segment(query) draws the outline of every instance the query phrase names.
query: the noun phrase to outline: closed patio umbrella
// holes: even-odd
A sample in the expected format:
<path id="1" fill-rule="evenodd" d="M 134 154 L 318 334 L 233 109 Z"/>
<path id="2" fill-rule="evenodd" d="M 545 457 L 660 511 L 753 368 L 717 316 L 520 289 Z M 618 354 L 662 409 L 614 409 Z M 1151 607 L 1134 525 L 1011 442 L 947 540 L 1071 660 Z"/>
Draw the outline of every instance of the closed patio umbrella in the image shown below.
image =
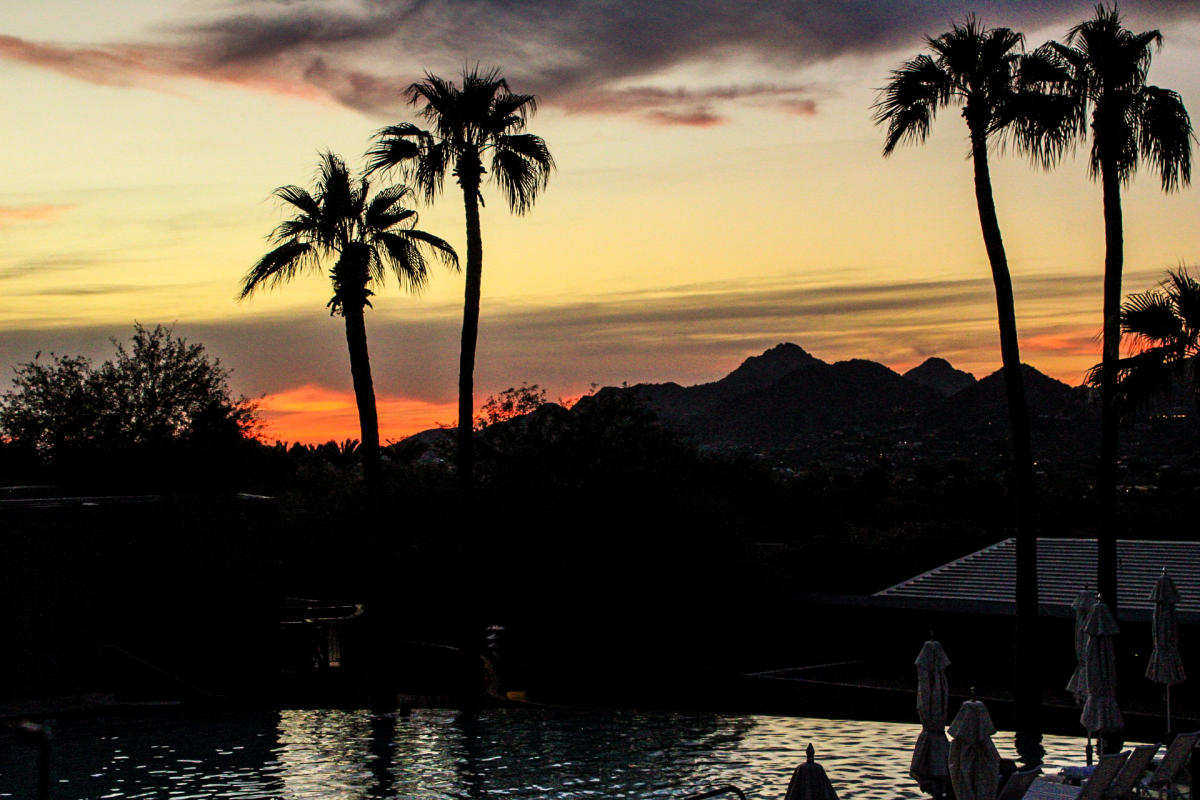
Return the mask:
<path id="1" fill-rule="evenodd" d="M 967 700 L 962 706 L 948 729 L 953 739 L 950 745 L 948 764 L 950 781 L 957 800 L 995 800 L 998 791 L 1000 756 L 991 738 L 996 730 L 985 705 L 979 700 Z"/>
<path id="2" fill-rule="evenodd" d="M 1147 678 L 1166 685 L 1166 720 L 1168 734 L 1171 727 L 1170 686 L 1185 680 L 1186 676 L 1179 652 L 1176 606 L 1180 598 L 1177 588 L 1164 568 L 1149 597 L 1154 603 L 1152 636 L 1153 640 L 1153 649 L 1145 674 Z"/>
<path id="3" fill-rule="evenodd" d="M 1077 661 L 1076 666 L 1066 687 L 1073 695 L 1076 703 L 1082 707 L 1086 699 L 1086 663 L 1089 638 L 1086 627 L 1088 618 L 1095 605 L 1097 593 L 1086 588 L 1077 593 L 1071 605 L 1075 615 L 1074 644 Z M 1093 752 L 1091 735 L 1089 731 L 1086 748 L 1086 763 L 1090 766 L 1093 762 Z"/>
<path id="4" fill-rule="evenodd" d="M 922 726 L 914 751 L 910 767 L 910 776 L 917 781 L 921 790 L 936 798 L 944 796 L 947 788 L 949 743 L 944 730 L 948 714 L 948 689 L 945 671 L 950 662 L 940 643 L 932 639 L 925 642 L 915 662 L 918 677 L 917 700 L 917 710 Z"/>
<path id="5" fill-rule="evenodd" d="M 1086 655 L 1086 678 L 1085 701 L 1080 721 L 1090 735 L 1117 730 L 1123 727 L 1123 719 L 1115 697 L 1117 674 L 1113 638 L 1119 631 L 1118 625 L 1105 603 L 1098 598 L 1087 620 L 1086 628 L 1089 638 Z"/>
<path id="6" fill-rule="evenodd" d="M 785 795 L 785 800 L 838 800 L 837 794 L 822 766 L 815 761 L 815 750 L 811 742 L 806 749 L 806 761 L 797 767 L 794 771 Z"/>
<path id="7" fill-rule="evenodd" d="M 1086 681 L 1085 667 L 1088 636 L 1086 629 L 1087 618 L 1094 607 L 1096 597 L 1094 592 L 1088 589 L 1080 591 L 1072 602 L 1075 618 L 1075 651 L 1077 659 L 1077 664 L 1066 687 L 1068 691 L 1072 692 L 1078 705 L 1083 705 L 1085 699 Z"/>

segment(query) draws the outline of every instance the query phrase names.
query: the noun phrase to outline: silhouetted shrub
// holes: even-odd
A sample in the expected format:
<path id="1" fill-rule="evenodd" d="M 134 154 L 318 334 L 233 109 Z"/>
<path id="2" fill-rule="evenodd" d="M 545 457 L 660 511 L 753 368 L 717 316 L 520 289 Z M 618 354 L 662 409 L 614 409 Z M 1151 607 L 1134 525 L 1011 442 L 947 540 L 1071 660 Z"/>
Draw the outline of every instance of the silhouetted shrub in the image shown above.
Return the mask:
<path id="1" fill-rule="evenodd" d="M 97 490 L 134 488 L 177 491 L 228 486 L 241 453 L 254 437 L 258 425 L 255 403 L 243 397 L 234 399 L 228 385 L 228 372 L 198 344 L 191 344 L 160 325 L 151 330 L 137 324 L 129 347 L 114 340 L 116 356 L 96 367 L 84 357 L 51 354 L 47 360 L 39 355 L 15 369 L 14 388 L 0 397 L 0 435 L 27 458 L 32 454 L 49 478 L 66 485 Z"/>

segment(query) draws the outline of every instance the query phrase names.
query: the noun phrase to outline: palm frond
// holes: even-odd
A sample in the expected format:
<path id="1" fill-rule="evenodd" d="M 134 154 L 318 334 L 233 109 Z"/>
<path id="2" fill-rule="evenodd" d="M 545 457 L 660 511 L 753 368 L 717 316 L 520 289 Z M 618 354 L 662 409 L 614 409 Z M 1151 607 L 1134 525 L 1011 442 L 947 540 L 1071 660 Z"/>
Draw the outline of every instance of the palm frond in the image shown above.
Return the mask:
<path id="1" fill-rule="evenodd" d="M 273 195 L 287 203 L 297 208 L 314 219 L 320 218 L 322 212 L 315 198 L 304 188 L 294 185 L 280 186 L 274 190 Z"/>
<path id="2" fill-rule="evenodd" d="M 1057 163 L 1065 153 L 1073 149 L 1086 130 L 1086 103 L 1082 102 L 1073 80 L 1071 68 L 1049 43 L 1021 56 L 1017 65 L 1014 88 L 997 117 L 993 132 L 1003 129 L 1021 151 L 1025 152 L 1035 164 L 1047 169 Z"/>
<path id="3" fill-rule="evenodd" d="M 1177 316 L 1171 298 L 1161 289 L 1130 295 L 1121 306 L 1120 314 L 1122 332 L 1144 343 L 1151 343 L 1178 339 L 1182 329 L 1182 322 Z"/>
<path id="4" fill-rule="evenodd" d="M 1150 400 L 1166 394 L 1182 383 L 1188 383 L 1200 410 L 1200 329 L 1200 286 L 1183 267 L 1168 272 L 1168 276 L 1157 289 L 1130 295 L 1121 306 L 1121 331 L 1141 347 L 1139 351 L 1119 361 L 1117 387 L 1123 415 L 1127 416 L 1142 408 Z"/>
<path id="5" fill-rule="evenodd" d="M 363 225 L 367 230 L 386 229 L 413 216 L 415 212 L 402 206 L 396 207 L 403 201 L 413 195 L 409 187 L 403 184 L 395 184 L 385 187 L 377 192 L 363 212 Z"/>
<path id="6" fill-rule="evenodd" d="M 423 151 L 411 176 L 414 183 L 421 192 L 427 202 L 431 202 L 442 190 L 446 175 L 452 163 L 456 163 L 457 153 L 452 144 L 444 140 L 431 142 Z"/>
<path id="7" fill-rule="evenodd" d="M 541 190 L 547 186 L 550 172 L 553 165 L 552 161 L 539 160 L 516 149 L 505 147 L 497 147 L 492 154 L 491 167 L 492 177 L 500 187 L 512 212 L 523 215 L 531 208 Z"/>
<path id="8" fill-rule="evenodd" d="M 448 268 L 454 271 L 459 271 L 459 260 L 456 252 L 450 243 L 439 237 L 421 230 L 411 228 L 405 230 L 403 235 L 423 246 Z"/>
<path id="9" fill-rule="evenodd" d="M 378 234 L 378 242 L 383 245 L 384 254 L 398 281 L 404 290 L 411 293 L 417 293 L 424 289 L 428 279 L 428 270 L 426 261 L 411 231 L 397 232 L 388 231 Z"/>
<path id="10" fill-rule="evenodd" d="M 410 174 L 415 163 L 432 141 L 431 135 L 426 131 L 410 123 L 403 123 L 382 128 L 374 134 L 372 147 L 367 151 L 367 174 L 397 168 Z"/>
<path id="11" fill-rule="evenodd" d="M 244 276 L 238 298 L 242 300 L 262 288 L 271 288 L 291 280 L 304 269 L 317 266 L 315 248 L 311 244 L 301 241 L 289 241 L 275 248 L 258 260 Z"/>
<path id="12" fill-rule="evenodd" d="M 375 232 L 394 229 L 406 222 L 410 226 L 416 223 L 417 211 L 402 206 L 393 208 L 364 219 L 363 227 L 365 236 L 369 238 L 374 236 Z"/>
<path id="13" fill-rule="evenodd" d="M 950 77 L 929 55 L 921 54 L 891 73 L 891 81 L 881 90 L 874 106 L 874 120 L 876 124 L 887 124 L 883 154 L 890 155 L 901 141 L 921 142 L 928 136 L 938 108 L 949 102 L 952 89 Z"/>
<path id="14" fill-rule="evenodd" d="M 1044 47 L 1065 65 L 1069 72 L 1072 81 L 1077 81 L 1084 76 L 1088 69 L 1088 61 L 1087 54 L 1078 48 L 1055 41 L 1051 41 L 1042 46 Z"/>
<path id="15" fill-rule="evenodd" d="M 1170 296 L 1183 325 L 1195 343 L 1195 348 L 1200 349 L 1200 283 L 1190 275 L 1186 268 L 1182 266 L 1170 271 L 1168 279 L 1164 284 L 1164 289 Z"/>
<path id="16" fill-rule="evenodd" d="M 270 235 L 269 240 L 276 243 L 282 243 L 292 240 L 317 241 L 321 234 L 321 225 L 320 221 L 307 214 L 300 214 L 293 218 L 283 221 Z"/>
<path id="17" fill-rule="evenodd" d="M 510 93 L 499 95 L 494 99 L 489 115 L 491 123 L 489 127 L 495 136 L 509 132 L 517 133 L 523 130 L 529 116 L 537 112 L 537 101 L 535 95 Z"/>
<path id="18" fill-rule="evenodd" d="M 1139 134 L 1139 149 L 1160 175 L 1163 190 L 1168 192 L 1190 184 L 1191 152 L 1194 136 L 1190 118 L 1178 92 L 1147 85 L 1141 93 L 1142 105 L 1136 127 Z"/>
<path id="19" fill-rule="evenodd" d="M 349 170 L 345 162 L 339 155 L 326 151 L 321 156 L 316 183 L 318 203 L 324 211 L 322 218 L 330 223 L 336 232 L 331 238 L 335 240 L 347 238 L 347 221 L 355 217 L 358 204 L 356 189 Z"/>
<path id="20" fill-rule="evenodd" d="M 1118 374 L 1117 393 L 1122 418 L 1127 419 L 1143 409 L 1153 401 L 1169 395 L 1176 381 L 1184 372 L 1184 363 L 1175 359 L 1167 357 L 1156 348 L 1151 348 L 1132 356 L 1117 361 Z"/>
<path id="21" fill-rule="evenodd" d="M 425 80 L 411 84 L 405 92 L 410 105 L 417 106 L 417 115 L 434 124 L 439 135 L 445 136 L 448 127 L 453 128 L 457 118 L 455 111 L 455 96 L 459 93 L 454 84 L 426 71 Z"/>

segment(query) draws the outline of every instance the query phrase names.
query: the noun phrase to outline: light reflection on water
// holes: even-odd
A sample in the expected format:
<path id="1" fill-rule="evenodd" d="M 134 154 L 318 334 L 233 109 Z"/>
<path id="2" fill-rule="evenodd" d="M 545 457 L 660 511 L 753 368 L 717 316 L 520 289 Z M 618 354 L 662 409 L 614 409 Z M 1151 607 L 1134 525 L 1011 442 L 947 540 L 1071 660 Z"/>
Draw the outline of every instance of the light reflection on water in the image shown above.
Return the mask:
<path id="1" fill-rule="evenodd" d="M 385 800 L 396 797 L 447 800 L 609 798 L 679 798 L 720 784 L 735 784 L 753 798 L 782 798 L 792 770 L 804 760 L 804 748 L 811 741 L 843 800 L 891 800 L 923 797 L 906 773 L 918 726 L 906 724 L 785 717 L 606 711 L 491 710 L 472 715 L 422 709 L 405 718 L 343 710 L 291 710 L 278 713 L 166 716 L 65 722 L 56 727 L 53 800 L 161 798 L 232 800 Z M 2 739 L 0 750 L 0 797 L 25 797 L 33 785 L 31 752 L 22 745 Z M 1047 764 L 1077 763 L 1082 753 L 1081 739 L 1046 737 Z M 1014 757 L 1011 734 L 995 738 L 1003 756 Z"/>

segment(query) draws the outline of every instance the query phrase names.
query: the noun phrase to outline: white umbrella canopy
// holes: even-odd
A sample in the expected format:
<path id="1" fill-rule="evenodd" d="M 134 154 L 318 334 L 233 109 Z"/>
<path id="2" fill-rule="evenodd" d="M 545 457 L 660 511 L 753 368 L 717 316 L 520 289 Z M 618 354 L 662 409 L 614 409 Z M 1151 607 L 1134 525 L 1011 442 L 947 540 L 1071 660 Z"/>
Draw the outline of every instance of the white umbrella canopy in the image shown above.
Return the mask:
<path id="1" fill-rule="evenodd" d="M 995 800 L 998 791 L 1000 756 L 991 738 L 996 730 L 986 706 L 979 700 L 968 700 L 963 704 L 949 728 L 953 740 L 950 745 L 948 764 L 951 784 L 958 800 Z"/>
<path id="2" fill-rule="evenodd" d="M 1117 730 L 1123 727 L 1123 718 L 1115 697 L 1117 672 L 1113 637 L 1119 633 L 1119 626 L 1105 603 L 1098 598 L 1086 622 L 1086 630 L 1089 636 L 1085 662 L 1086 681 L 1084 706 L 1080 719 L 1081 724 L 1091 734 Z"/>
<path id="3" fill-rule="evenodd" d="M 1085 699 L 1086 685 L 1086 674 L 1085 669 L 1087 646 L 1089 637 L 1086 630 L 1087 619 L 1095 604 L 1096 598 L 1094 591 L 1084 589 L 1078 593 L 1072 604 L 1075 616 L 1075 650 L 1077 658 L 1077 665 L 1066 687 L 1068 691 L 1072 692 L 1077 703 L 1082 705 Z"/>
<path id="4" fill-rule="evenodd" d="M 923 791 L 935 797 L 944 796 L 949 773 L 948 758 L 950 745 L 944 730 L 948 714 L 948 688 L 945 670 L 951 663 L 940 643 L 932 639 L 924 643 L 915 662 L 918 677 L 917 700 L 917 712 L 923 727 L 917 741 L 910 766 L 910 776 L 917 781 Z"/>
<path id="5" fill-rule="evenodd" d="M 1179 652 L 1178 631 L 1176 609 L 1180 596 L 1175 584 L 1164 568 L 1149 596 L 1154 603 L 1152 635 L 1153 639 L 1153 649 L 1145 674 L 1148 679 L 1166 685 L 1166 719 L 1168 733 L 1171 725 L 1170 700 L 1170 686 L 1186 679 L 1186 675 Z"/>

